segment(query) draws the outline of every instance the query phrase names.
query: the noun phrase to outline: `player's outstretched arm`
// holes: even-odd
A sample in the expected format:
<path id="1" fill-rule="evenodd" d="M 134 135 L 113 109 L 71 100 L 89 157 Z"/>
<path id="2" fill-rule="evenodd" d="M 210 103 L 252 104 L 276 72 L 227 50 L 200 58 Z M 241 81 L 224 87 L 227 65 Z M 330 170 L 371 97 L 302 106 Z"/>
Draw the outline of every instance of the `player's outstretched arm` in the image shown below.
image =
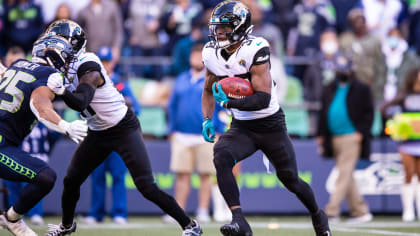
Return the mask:
<path id="1" fill-rule="evenodd" d="M 54 99 L 55 95 L 47 86 L 41 86 L 33 91 L 31 95 L 30 102 L 30 107 L 32 111 L 39 121 L 43 123 L 46 127 L 50 129 L 67 135 L 78 144 L 87 134 L 87 127 L 86 122 L 78 120 L 74 121 L 70 123 L 64 120 L 57 114 L 53 108 L 52 100 Z"/>
<path id="2" fill-rule="evenodd" d="M 233 99 L 228 101 L 225 106 L 228 108 L 234 108 L 245 111 L 251 111 L 260 110 L 268 107 L 270 103 L 271 97 L 271 91 L 272 81 L 270 73 L 270 66 L 269 62 L 265 62 L 267 63 L 257 65 L 253 65 L 250 70 L 252 81 L 252 87 L 254 91 L 253 95 L 240 99 Z"/>
<path id="3" fill-rule="evenodd" d="M 65 89 L 62 95 L 64 102 L 72 109 L 81 112 L 85 110 L 89 105 L 93 98 L 96 88 L 100 86 L 104 83 L 104 79 L 102 77 L 101 73 L 97 71 L 88 71 L 82 75 L 79 79 L 79 84 L 74 92 L 70 92 L 69 90 Z"/>

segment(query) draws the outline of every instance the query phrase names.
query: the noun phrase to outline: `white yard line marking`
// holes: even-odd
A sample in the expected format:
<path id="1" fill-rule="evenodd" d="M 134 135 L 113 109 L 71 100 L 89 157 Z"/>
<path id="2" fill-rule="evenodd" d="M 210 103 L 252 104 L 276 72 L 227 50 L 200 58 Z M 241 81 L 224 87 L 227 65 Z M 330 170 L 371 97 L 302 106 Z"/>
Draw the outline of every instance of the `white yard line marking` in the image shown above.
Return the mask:
<path id="1" fill-rule="evenodd" d="M 367 233 L 381 235 L 406 236 L 420 236 L 420 222 L 414 222 L 406 223 L 402 222 L 372 222 L 361 224 L 353 224 L 339 223 L 331 224 L 332 231 L 341 232 L 358 233 L 359 236 L 362 233 Z M 105 223 L 94 225 L 78 224 L 78 228 L 83 229 L 143 229 L 175 228 L 179 226 L 177 224 L 155 223 L 149 222 L 151 223 L 130 223 L 123 225 L 112 223 Z M 249 222 L 253 228 L 265 228 L 274 227 L 273 230 L 284 229 L 312 229 L 312 224 L 308 222 L 295 223 L 291 222 L 279 222 L 274 221 L 270 222 Z M 391 231 L 380 229 L 372 229 L 375 228 L 415 228 L 419 227 L 419 233 L 414 233 Z M 218 228 L 223 224 L 219 223 L 208 223 L 206 224 L 202 224 L 203 228 Z M 42 227 L 33 227 L 36 228 L 44 228 Z"/>

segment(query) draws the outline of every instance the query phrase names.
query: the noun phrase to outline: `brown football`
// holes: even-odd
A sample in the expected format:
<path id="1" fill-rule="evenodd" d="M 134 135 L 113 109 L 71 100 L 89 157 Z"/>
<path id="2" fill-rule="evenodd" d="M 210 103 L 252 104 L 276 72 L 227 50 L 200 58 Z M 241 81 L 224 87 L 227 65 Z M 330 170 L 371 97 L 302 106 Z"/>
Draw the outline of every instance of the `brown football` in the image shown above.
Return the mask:
<path id="1" fill-rule="evenodd" d="M 228 77 L 219 81 L 218 84 L 221 84 L 221 86 L 223 90 L 228 97 L 232 99 L 240 99 L 253 94 L 253 90 L 251 84 L 247 80 L 237 77 Z"/>

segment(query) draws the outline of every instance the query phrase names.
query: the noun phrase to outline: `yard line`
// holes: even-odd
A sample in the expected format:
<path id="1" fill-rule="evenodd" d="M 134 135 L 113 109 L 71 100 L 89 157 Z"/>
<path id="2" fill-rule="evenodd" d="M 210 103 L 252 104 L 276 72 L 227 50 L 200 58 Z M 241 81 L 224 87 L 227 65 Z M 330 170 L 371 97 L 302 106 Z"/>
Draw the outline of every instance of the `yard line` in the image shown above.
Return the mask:
<path id="1" fill-rule="evenodd" d="M 346 232 L 363 233 L 367 233 L 383 235 L 402 236 L 420 236 L 420 233 L 410 233 L 406 232 L 390 231 L 381 230 L 369 229 L 361 229 L 347 228 L 335 227 L 337 228 L 332 228 L 333 232 L 335 231 Z"/>

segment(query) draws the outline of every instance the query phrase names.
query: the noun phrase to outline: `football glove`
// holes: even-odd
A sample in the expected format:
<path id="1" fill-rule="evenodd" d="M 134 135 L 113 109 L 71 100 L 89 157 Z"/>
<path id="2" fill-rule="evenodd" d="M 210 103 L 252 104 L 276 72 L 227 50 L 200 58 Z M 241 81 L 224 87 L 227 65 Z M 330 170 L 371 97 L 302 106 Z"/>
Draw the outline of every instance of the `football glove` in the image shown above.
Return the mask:
<path id="1" fill-rule="evenodd" d="M 47 85 L 55 94 L 59 95 L 63 95 L 65 91 L 65 79 L 63 74 L 59 73 L 52 73 L 48 78 Z"/>
<path id="2" fill-rule="evenodd" d="M 224 92 L 221 86 L 221 84 L 217 84 L 217 82 L 214 82 L 212 86 L 213 96 L 216 102 L 220 104 L 220 106 L 226 108 L 226 104 L 229 100 L 227 96 Z M 216 88 L 216 83 L 217 85 L 217 91 Z"/>
<path id="3" fill-rule="evenodd" d="M 87 135 L 88 127 L 85 121 L 80 120 L 76 120 L 70 123 L 64 120 L 61 120 L 58 125 L 61 130 L 75 142 L 78 143 L 82 141 Z"/>
<path id="4" fill-rule="evenodd" d="M 206 118 L 207 119 L 204 119 L 202 126 L 202 134 L 205 140 L 205 141 L 213 143 L 215 139 L 215 130 L 212 121 L 210 119 Z"/>

